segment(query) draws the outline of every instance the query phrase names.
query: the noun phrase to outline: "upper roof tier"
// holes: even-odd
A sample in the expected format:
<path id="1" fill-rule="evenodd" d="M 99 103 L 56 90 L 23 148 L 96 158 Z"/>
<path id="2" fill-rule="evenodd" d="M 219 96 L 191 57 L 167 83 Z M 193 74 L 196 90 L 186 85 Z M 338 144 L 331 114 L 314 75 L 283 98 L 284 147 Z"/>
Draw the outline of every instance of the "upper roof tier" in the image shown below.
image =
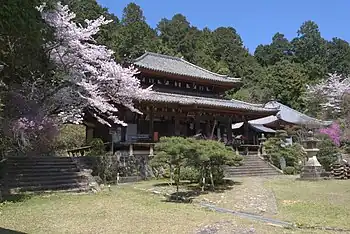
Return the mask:
<path id="1" fill-rule="evenodd" d="M 260 104 L 254 104 L 236 100 L 216 99 L 214 98 L 200 97 L 185 95 L 152 91 L 149 95 L 144 96 L 140 101 L 147 101 L 163 103 L 175 103 L 185 105 L 195 105 L 212 107 L 216 107 L 234 110 L 250 111 L 267 114 L 275 114 L 279 111 L 275 108 L 267 108 Z"/>
<path id="2" fill-rule="evenodd" d="M 224 83 L 241 83 L 241 78 L 233 78 L 228 76 L 215 73 L 200 67 L 191 63 L 187 61 L 182 58 L 165 55 L 150 52 L 146 52 L 146 53 L 134 60 L 134 64 L 138 67 L 143 68 L 154 71 L 157 71 L 170 74 L 183 76 L 193 78 Z"/>

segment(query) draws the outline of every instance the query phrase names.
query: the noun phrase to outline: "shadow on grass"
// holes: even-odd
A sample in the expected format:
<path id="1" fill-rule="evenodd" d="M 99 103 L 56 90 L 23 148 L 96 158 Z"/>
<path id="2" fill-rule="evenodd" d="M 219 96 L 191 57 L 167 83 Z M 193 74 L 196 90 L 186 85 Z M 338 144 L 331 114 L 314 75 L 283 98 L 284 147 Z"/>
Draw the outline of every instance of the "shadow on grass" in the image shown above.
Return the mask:
<path id="1" fill-rule="evenodd" d="M 158 187 L 164 187 L 171 186 L 175 186 L 175 183 L 165 182 L 161 182 L 163 183 L 158 183 L 151 186 Z M 194 182 L 186 181 L 181 181 L 179 185 L 180 186 L 184 186 L 194 184 Z"/>
<path id="2" fill-rule="evenodd" d="M 12 230 L 3 228 L 0 227 L 0 233 L 3 234 L 25 234 L 27 233 Z"/>
<path id="3" fill-rule="evenodd" d="M 23 202 L 31 198 L 32 196 L 33 195 L 25 194 L 12 194 L 8 195 L 4 195 L 1 202 L 13 202 L 11 203 Z M 1 231 L 0 233 L 2 233 Z"/>
<path id="4" fill-rule="evenodd" d="M 217 185 L 213 190 L 211 186 L 206 185 L 203 192 L 200 185 L 188 182 L 183 182 L 179 185 L 187 190 L 183 191 L 175 192 L 167 196 L 166 200 L 163 200 L 163 202 L 186 203 L 192 203 L 192 202 L 194 198 L 204 194 L 215 193 L 222 193 L 228 190 L 232 190 L 234 186 L 243 184 L 240 182 L 229 180 L 224 180 L 222 184 Z M 170 184 L 166 183 L 161 183 L 154 186 L 170 186 Z"/>

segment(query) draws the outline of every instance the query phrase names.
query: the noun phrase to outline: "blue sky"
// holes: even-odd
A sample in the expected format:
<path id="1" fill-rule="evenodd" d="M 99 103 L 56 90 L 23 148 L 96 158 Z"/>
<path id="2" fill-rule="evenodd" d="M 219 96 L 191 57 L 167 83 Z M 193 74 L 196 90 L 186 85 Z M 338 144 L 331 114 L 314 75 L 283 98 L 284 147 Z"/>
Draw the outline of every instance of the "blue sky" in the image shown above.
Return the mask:
<path id="1" fill-rule="evenodd" d="M 254 51 L 257 45 L 269 43 L 273 35 L 277 32 L 284 33 L 288 39 L 295 37 L 298 29 L 303 22 L 307 20 L 313 20 L 318 24 L 323 37 L 327 39 L 334 37 L 338 37 L 348 41 L 350 40 L 350 0 L 244 0 L 133 0 L 136 4 L 140 5 L 144 12 L 147 22 L 154 28 L 161 18 L 170 18 L 177 13 L 181 13 L 186 16 L 189 22 L 194 26 L 200 28 L 207 27 L 214 29 L 220 26 L 231 26 L 236 29 L 243 39 L 245 46 L 249 48 L 250 52 Z M 112 12 L 120 18 L 124 7 L 131 1 L 129 0 L 97 0 L 102 6 L 106 7 Z"/>

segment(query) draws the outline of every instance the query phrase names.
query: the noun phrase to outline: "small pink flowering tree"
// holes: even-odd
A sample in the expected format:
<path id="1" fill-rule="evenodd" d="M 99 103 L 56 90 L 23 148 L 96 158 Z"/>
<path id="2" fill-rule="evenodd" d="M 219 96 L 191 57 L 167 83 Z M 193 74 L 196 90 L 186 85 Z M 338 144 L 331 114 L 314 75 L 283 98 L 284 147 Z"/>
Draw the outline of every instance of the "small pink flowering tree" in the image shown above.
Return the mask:
<path id="1" fill-rule="evenodd" d="M 53 30 L 54 39 L 43 45 L 55 67 L 52 81 L 49 86 L 46 79 L 39 79 L 33 83 L 23 83 L 22 85 L 28 95 L 21 95 L 21 106 L 28 110 L 24 115 L 23 108 L 18 111 L 17 118 L 10 120 L 10 129 L 15 140 L 23 151 L 36 148 L 34 144 L 42 143 L 48 147 L 48 139 L 53 138 L 46 135 L 53 135 L 58 125 L 65 122 L 76 123 L 82 123 L 84 113 L 89 112 L 100 122 L 108 126 L 112 124 L 127 125 L 118 118 L 118 107 L 123 106 L 134 112 L 141 113 L 133 106 L 133 100 L 149 95 L 150 89 L 142 89 L 139 80 L 134 76 L 139 72 L 133 67 L 124 68 L 113 60 L 113 52 L 103 45 L 95 44 L 94 36 L 98 33 L 101 26 L 111 22 L 102 16 L 95 20 L 86 20 L 86 26 L 74 23 L 75 14 L 69 11 L 68 6 L 57 3 L 53 9 L 46 8 L 45 3 L 37 8 L 43 19 Z M 47 139 L 42 141 L 38 138 Z"/>

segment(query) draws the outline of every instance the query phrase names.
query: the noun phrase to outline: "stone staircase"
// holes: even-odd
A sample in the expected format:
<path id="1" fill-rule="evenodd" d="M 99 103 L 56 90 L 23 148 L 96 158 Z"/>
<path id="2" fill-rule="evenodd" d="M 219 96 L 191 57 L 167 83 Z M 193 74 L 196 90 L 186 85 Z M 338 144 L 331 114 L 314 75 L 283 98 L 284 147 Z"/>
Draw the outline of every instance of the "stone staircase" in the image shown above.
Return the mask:
<path id="1" fill-rule="evenodd" d="M 244 164 L 238 167 L 226 167 L 225 170 L 225 175 L 227 178 L 236 177 L 242 177 L 263 176 L 271 176 L 280 175 L 283 173 L 282 172 L 265 161 L 256 154 L 250 154 L 243 156 L 243 160 L 242 163 Z"/>
<path id="2" fill-rule="evenodd" d="M 79 168 L 72 158 L 68 157 L 48 157 L 11 157 L 6 160 L 5 169 L 5 173 L 3 181 L 4 186 L 3 187 L 4 193 L 13 194 L 24 192 L 31 192 L 33 193 L 40 192 L 61 191 L 78 192 L 88 191 L 88 179 L 83 172 L 81 172 Z"/>

